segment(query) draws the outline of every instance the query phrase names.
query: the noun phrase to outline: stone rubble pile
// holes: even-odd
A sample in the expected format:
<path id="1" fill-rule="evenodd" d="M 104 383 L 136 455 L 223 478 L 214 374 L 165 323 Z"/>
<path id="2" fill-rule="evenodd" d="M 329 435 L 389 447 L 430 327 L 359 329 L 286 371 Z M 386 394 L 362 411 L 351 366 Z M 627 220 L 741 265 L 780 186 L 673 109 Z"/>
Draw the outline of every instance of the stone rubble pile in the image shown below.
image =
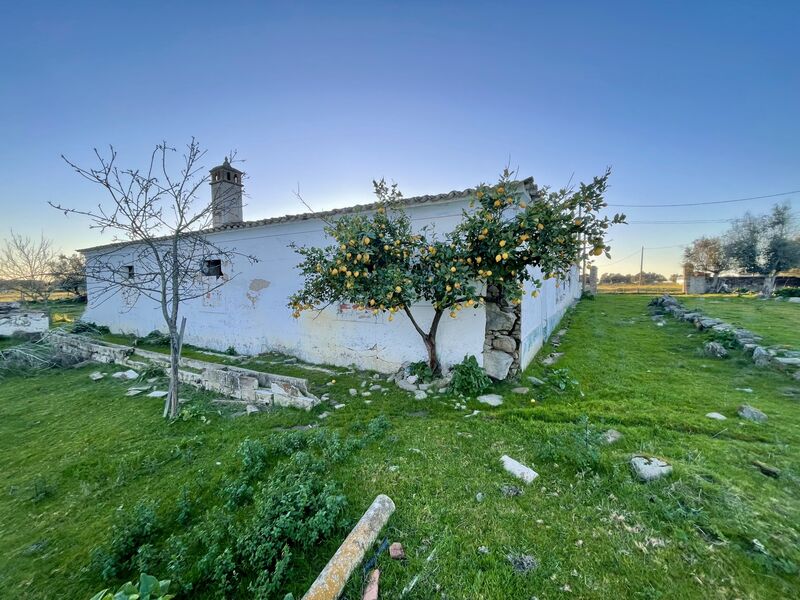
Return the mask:
<path id="1" fill-rule="evenodd" d="M 746 329 L 737 327 L 718 319 L 709 317 L 698 311 L 693 311 L 686 308 L 675 298 L 667 293 L 653 300 L 648 305 L 658 314 L 671 314 L 674 318 L 686 321 L 693 324 L 700 331 L 708 330 L 727 335 L 735 345 L 751 356 L 754 364 L 759 367 L 772 367 L 784 370 L 794 371 L 794 377 L 800 380 L 800 350 L 788 349 L 782 347 L 768 346 L 761 345 L 762 337 Z M 719 342 L 707 342 L 704 347 L 704 352 L 710 356 L 725 357 L 728 351 Z"/>

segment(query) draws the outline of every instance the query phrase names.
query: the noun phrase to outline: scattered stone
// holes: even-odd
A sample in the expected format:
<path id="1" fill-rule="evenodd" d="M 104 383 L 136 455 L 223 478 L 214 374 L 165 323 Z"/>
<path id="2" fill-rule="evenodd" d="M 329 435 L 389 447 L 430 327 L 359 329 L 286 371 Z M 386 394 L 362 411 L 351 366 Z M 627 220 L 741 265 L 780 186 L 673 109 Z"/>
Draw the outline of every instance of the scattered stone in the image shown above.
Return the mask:
<path id="1" fill-rule="evenodd" d="M 788 302 L 793 303 L 800 303 L 800 297 L 791 297 L 787 299 Z"/>
<path id="2" fill-rule="evenodd" d="M 147 394 L 147 397 L 156 398 L 163 398 L 167 396 L 169 392 L 167 391 L 157 390 L 151 392 Z"/>
<path id="3" fill-rule="evenodd" d="M 706 356 L 718 358 L 726 358 L 728 355 L 728 351 L 723 345 L 718 342 L 713 341 L 709 341 L 704 344 L 703 351 Z"/>
<path id="4" fill-rule="evenodd" d="M 483 501 L 485 497 L 483 493 L 482 492 L 478 492 L 475 497 L 475 498 L 478 503 L 483 502 Z"/>
<path id="5" fill-rule="evenodd" d="M 380 391 L 382 388 L 382 386 L 377 384 L 370 386 L 369 390 L 372 391 Z"/>
<path id="6" fill-rule="evenodd" d="M 479 548 L 478 546 L 477 552 L 480 554 L 486 555 L 489 554 L 490 551 L 488 547 L 486 546 L 480 546 Z"/>
<path id="7" fill-rule="evenodd" d="M 334 409 L 338 410 L 343 408 L 347 405 L 340 403 L 335 405 L 334 404 Z"/>
<path id="8" fill-rule="evenodd" d="M 530 555 L 514 554 L 508 554 L 506 558 L 510 562 L 516 573 L 521 574 L 527 574 L 538 568 L 539 564 L 536 558 Z"/>
<path id="9" fill-rule="evenodd" d="M 768 419 L 767 415 L 755 408 L 751 406 L 747 405 L 742 405 L 737 409 L 737 414 L 742 418 L 752 421 L 762 423 L 767 421 Z"/>
<path id="10" fill-rule="evenodd" d="M 367 391 L 365 391 L 361 393 L 362 398 L 363 397 L 367 397 L 371 396 L 371 392 Z"/>
<path id="11" fill-rule="evenodd" d="M 362 596 L 362 600 L 378 600 L 379 596 L 379 584 L 380 570 L 375 567 L 370 573 L 367 584 Z"/>
<path id="12" fill-rule="evenodd" d="M 324 412 L 318 415 L 319 420 L 320 419 L 324 419 L 330 416 L 331 413 L 327 411 Z"/>
<path id="13" fill-rule="evenodd" d="M 547 366 L 551 366 L 557 362 L 563 355 L 565 353 L 559 352 L 553 352 L 542 360 L 542 364 Z"/>
<path id="14" fill-rule="evenodd" d="M 485 371 L 488 376 L 496 380 L 504 380 L 507 376 L 514 359 L 513 356 L 505 352 L 497 350 L 484 351 L 484 362 L 483 366 Z M 487 302 L 487 306 L 493 304 Z"/>
<path id="15" fill-rule="evenodd" d="M 545 381 L 533 376 L 529 376 L 528 379 L 533 385 L 540 386 L 545 385 Z"/>
<path id="16" fill-rule="evenodd" d="M 780 475 L 780 470 L 773 466 L 767 464 L 760 461 L 753 461 L 753 465 L 757 467 L 763 474 L 773 478 L 778 478 Z"/>
<path id="17" fill-rule="evenodd" d="M 415 390 L 414 392 L 414 396 L 416 400 L 423 400 L 427 398 L 427 394 L 425 391 L 421 390 Z"/>
<path id="18" fill-rule="evenodd" d="M 411 392 L 417 391 L 417 386 L 411 383 L 404 379 L 400 379 L 395 383 L 400 389 Z"/>
<path id="19" fill-rule="evenodd" d="M 89 375 L 89 378 L 93 381 L 97 381 L 103 379 L 105 376 L 105 374 L 100 372 L 94 372 Z"/>
<path id="20" fill-rule="evenodd" d="M 480 412 L 479 410 L 475 409 L 472 413 L 464 416 L 464 418 L 474 417 L 475 416 L 479 414 Z"/>
<path id="21" fill-rule="evenodd" d="M 246 412 L 248 416 L 252 415 L 252 414 L 260 412 L 260 411 L 259 407 L 253 404 L 248 404 L 246 407 Z"/>
<path id="22" fill-rule="evenodd" d="M 401 560 L 405 559 L 405 554 L 403 546 L 400 542 L 393 542 L 389 547 L 389 551 L 390 557 L 394 560 Z"/>
<path id="23" fill-rule="evenodd" d="M 750 388 L 736 388 L 735 387 L 736 391 L 740 391 L 746 393 L 753 393 L 753 390 Z"/>
<path id="24" fill-rule="evenodd" d="M 349 391 L 350 396 L 357 396 L 358 392 L 357 389 L 351 388 L 347 391 Z"/>
<path id="25" fill-rule="evenodd" d="M 609 429 L 602 434 L 602 438 L 605 444 L 612 444 L 620 440 L 624 436 L 620 432 L 614 429 Z"/>
<path id="26" fill-rule="evenodd" d="M 140 375 L 135 371 L 130 369 L 126 371 L 117 372 L 112 375 L 113 378 L 120 379 L 132 380 L 137 379 Z"/>
<path id="27" fill-rule="evenodd" d="M 728 418 L 718 412 L 711 412 L 704 415 L 708 418 L 722 421 L 727 419 Z"/>
<path id="28" fill-rule="evenodd" d="M 524 490 L 523 490 L 517 486 L 505 484 L 500 487 L 501 492 L 504 497 L 514 497 L 519 496 L 524 494 Z"/>
<path id="29" fill-rule="evenodd" d="M 773 360 L 777 363 L 782 366 L 800 366 L 800 358 L 794 357 L 787 357 L 775 357 Z"/>
<path id="30" fill-rule="evenodd" d="M 432 383 L 421 383 L 417 384 L 418 389 L 425 391 L 427 391 L 432 387 L 433 387 Z"/>
<path id="31" fill-rule="evenodd" d="M 756 366 L 763 367 L 769 366 L 772 358 L 768 351 L 761 346 L 756 346 L 753 351 L 753 361 Z"/>
<path id="32" fill-rule="evenodd" d="M 400 470 L 398 465 L 392 465 L 388 467 L 389 472 L 390 472 L 394 473 Z"/>
<path id="33" fill-rule="evenodd" d="M 654 457 L 636 456 L 631 459 L 630 463 L 635 473 L 640 480 L 646 482 L 652 481 L 668 475 L 672 472 L 672 466 L 666 462 Z"/>
<path id="34" fill-rule="evenodd" d="M 500 459 L 506 471 L 525 482 L 527 484 L 529 484 L 537 478 L 538 474 L 530 468 L 507 455 L 503 455 Z"/>
<path id="35" fill-rule="evenodd" d="M 477 400 L 482 403 L 490 406 L 495 407 L 499 406 L 503 404 L 503 399 L 501 395 L 495 394 L 486 394 L 486 395 L 477 396 Z"/>
<path id="36" fill-rule="evenodd" d="M 130 397 L 138 395 L 142 393 L 147 390 L 142 389 L 134 388 L 128 390 L 125 395 Z"/>
<path id="37" fill-rule="evenodd" d="M 419 378 L 417 375 L 411 375 L 406 378 L 406 381 L 411 384 L 416 384 Z"/>
<path id="38" fill-rule="evenodd" d="M 524 395 L 529 393 L 529 388 L 527 387 L 516 387 L 512 389 L 512 393 Z"/>

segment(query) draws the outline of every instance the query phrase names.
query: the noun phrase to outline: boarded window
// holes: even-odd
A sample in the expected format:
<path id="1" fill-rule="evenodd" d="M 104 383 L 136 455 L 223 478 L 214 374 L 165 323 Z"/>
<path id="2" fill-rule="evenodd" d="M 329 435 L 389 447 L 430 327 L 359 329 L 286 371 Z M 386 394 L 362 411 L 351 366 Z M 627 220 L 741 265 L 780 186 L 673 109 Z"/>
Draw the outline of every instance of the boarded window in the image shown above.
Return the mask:
<path id="1" fill-rule="evenodd" d="M 122 276 L 125 278 L 129 279 L 133 279 L 135 274 L 134 267 L 133 265 L 126 265 L 122 267 Z"/>
<path id="2" fill-rule="evenodd" d="M 221 259 L 209 259 L 203 261 L 202 273 L 206 276 L 215 277 L 219 278 L 223 276 L 222 269 Z"/>

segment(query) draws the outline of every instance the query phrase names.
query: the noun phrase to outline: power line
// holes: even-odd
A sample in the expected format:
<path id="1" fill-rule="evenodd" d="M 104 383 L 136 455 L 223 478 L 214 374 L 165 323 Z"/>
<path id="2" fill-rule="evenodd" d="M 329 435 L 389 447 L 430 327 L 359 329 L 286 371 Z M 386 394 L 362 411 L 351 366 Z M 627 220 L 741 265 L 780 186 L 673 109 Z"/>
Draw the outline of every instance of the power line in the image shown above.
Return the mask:
<path id="1" fill-rule="evenodd" d="M 793 190 L 774 194 L 750 197 L 727 200 L 699 202 L 689 203 L 657 204 L 608 204 L 609 207 L 645 208 L 668 207 L 674 207 L 695 206 L 732 203 L 753 200 L 773 198 L 792 194 L 796 193 L 800 193 L 800 190 Z"/>
<path id="2" fill-rule="evenodd" d="M 729 223 L 736 221 L 736 219 L 700 219 L 696 220 L 659 220 L 637 221 L 628 221 L 627 224 L 657 225 L 663 224 L 674 225 L 680 225 L 700 223 L 706 224 Z"/>

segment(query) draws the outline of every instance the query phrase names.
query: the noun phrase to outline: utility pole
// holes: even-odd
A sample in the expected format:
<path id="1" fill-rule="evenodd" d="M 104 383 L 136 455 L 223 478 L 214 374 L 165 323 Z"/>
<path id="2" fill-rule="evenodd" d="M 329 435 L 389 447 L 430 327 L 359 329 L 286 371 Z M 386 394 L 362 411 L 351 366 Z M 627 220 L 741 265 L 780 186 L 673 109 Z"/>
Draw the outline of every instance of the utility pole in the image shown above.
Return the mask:
<path id="1" fill-rule="evenodd" d="M 640 292 L 640 289 L 643 284 L 643 264 L 644 246 L 642 246 L 641 251 L 640 265 L 639 282 L 639 288 L 637 288 L 637 294 L 641 293 Z"/>

